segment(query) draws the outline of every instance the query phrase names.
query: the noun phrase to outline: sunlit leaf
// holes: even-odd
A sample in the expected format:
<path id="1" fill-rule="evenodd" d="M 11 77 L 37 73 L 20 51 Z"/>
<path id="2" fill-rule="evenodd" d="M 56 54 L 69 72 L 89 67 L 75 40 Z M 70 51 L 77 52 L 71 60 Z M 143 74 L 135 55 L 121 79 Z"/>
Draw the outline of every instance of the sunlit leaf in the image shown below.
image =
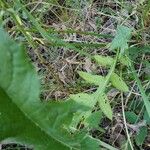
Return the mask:
<path id="1" fill-rule="evenodd" d="M 81 71 L 78 71 L 78 74 L 87 82 L 91 84 L 98 85 L 100 85 L 104 83 L 105 82 L 105 78 L 99 75 L 93 75 L 89 73 Z"/>
<path id="2" fill-rule="evenodd" d="M 116 73 L 112 73 L 111 78 L 110 76 L 110 80 L 113 86 L 117 88 L 119 90 L 123 92 L 128 92 L 129 90 L 128 86 L 126 84 L 121 77 L 119 77 Z"/>
<path id="3" fill-rule="evenodd" d="M 104 93 L 101 98 L 100 96 L 99 100 L 98 98 L 99 106 L 102 111 L 106 116 L 107 117 L 111 120 L 112 120 L 112 113 L 113 115 L 112 109 L 110 105 L 109 101 L 106 95 Z"/>
<path id="4" fill-rule="evenodd" d="M 112 57 L 108 56 L 95 55 L 94 58 L 98 64 L 105 67 L 109 67 L 114 63 L 114 59 Z"/>

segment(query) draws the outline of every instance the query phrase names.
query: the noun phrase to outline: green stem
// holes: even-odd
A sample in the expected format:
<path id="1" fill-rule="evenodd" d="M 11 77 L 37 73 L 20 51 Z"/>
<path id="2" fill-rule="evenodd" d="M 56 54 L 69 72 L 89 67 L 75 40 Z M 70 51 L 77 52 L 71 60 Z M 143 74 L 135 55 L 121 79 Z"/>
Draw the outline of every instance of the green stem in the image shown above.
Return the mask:
<path id="1" fill-rule="evenodd" d="M 99 97 L 103 97 L 102 96 L 105 91 L 106 87 L 109 82 L 111 76 L 115 69 L 117 62 L 119 54 L 119 50 L 118 49 L 115 60 L 112 66 L 109 71 L 108 75 L 107 75 L 104 83 L 101 87 L 100 85 L 99 87 L 95 93 L 94 92 L 95 98 L 96 103 L 97 101 L 99 98 Z"/>

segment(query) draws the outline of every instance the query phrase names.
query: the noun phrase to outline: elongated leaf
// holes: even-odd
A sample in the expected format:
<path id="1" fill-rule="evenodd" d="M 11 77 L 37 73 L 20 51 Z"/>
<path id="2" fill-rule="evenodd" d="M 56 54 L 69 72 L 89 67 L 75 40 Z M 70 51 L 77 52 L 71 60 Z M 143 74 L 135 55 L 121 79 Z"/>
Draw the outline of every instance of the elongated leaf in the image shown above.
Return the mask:
<path id="1" fill-rule="evenodd" d="M 136 144 L 139 146 L 142 145 L 148 133 L 147 127 L 141 127 L 138 133 L 135 137 Z"/>
<path id="2" fill-rule="evenodd" d="M 125 50 L 128 49 L 128 44 L 127 43 L 128 41 L 131 37 L 131 33 L 132 29 L 129 28 L 124 26 L 118 26 L 116 35 L 111 44 L 110 47 L 111 50 L 120 49 L 122 54 L 123 53 L 124 53 Z"/>
<path id="3" fill-rule="evenodd" d="M 92 84 L 96 85 L 100 85 L 104 83 L 105 79 L 105 78 L 99 75 L 93 75 L 89 73 L 81 71 L 79 71 L 78 74 L 85 80 L 89 83 Z"/>
<path id="4" fill-rule="evenodd" d="M 132 124 L 136 123 L 137 119 L 138 121 L 138 116 L 132 111 L 127 111 L 126 113 L 125 111 L 125 116 L 126 118 L 128 123 Z"/>
<path id="5" fill-rule="evenodd" d="M 98 103 L 99 101 L 99 105 L 103 113 L 111 120 L 112 120 L 112 113 L 113 115 L 112 111 L 109 101 L 106 95 L 104 93 L 101 98 L 100 96 Z"/>
<path id="6" fill-rule="evenodd" d="M 110 80 L 113 86 L 117 88 L 119 90 L 123 92 L 128 92 L 129 90 L 128 86 L 126 84 L 122 79 L 122 78 L 117 75 L 116 73 L 112 73 L 111 78 L 110 76 Z"/>
<path id="7" fill-rule="evenodd" d="M 54 150 L 81 149 L 85 148 L 81 146 L 87 146 L 84 140 L 88 136 L 84 133 L 77 131 L 77 130 L 70 134 L 69 129 L 71 122 L 72 122 L 73 114 L 79 110 L 84 109 L 88 109 L 88 107 L 74 101 L 70 100 L 63 102 L 58 102 L 42 103 L 39 98 L 40 88 L 38 78 L 36 73 L 33 68 L 29 62 L 22 46 L 18 45 L 14 42 L 0 29 L 0 142 L 4 143 L 12 142 L 16 142 L 26 144 L 30 147 L 32 147 L 36 150 L 48 150 L 52 149 Z M 96 144 L 95 147 L 98 147 L 98 143 L 94 142 Z"/>
<path id="8" fill-rule="evenodd" d="M 112 57 L 108 56 L 95 55 L 94 58 L 98 64 L 105 67 L 109 67 L 114 63 L 114 59 Z"/>
<path id="9" fill-rule="evenodd" d="M 150 118 L 147 111 L 145 111 L 144 114 L 144 119 L 149 126 L 150 124 Z"/>

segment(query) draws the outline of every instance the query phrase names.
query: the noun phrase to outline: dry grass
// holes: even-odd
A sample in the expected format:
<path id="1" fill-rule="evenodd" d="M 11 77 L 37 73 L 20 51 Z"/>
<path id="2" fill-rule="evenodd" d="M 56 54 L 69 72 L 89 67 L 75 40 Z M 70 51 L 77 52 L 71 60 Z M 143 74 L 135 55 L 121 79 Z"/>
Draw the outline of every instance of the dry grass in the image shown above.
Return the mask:
<path id="1" fill-rule="evenodd" d="M 72 0 L 70 3 L 62 0 L 51 2 L 47 0 L 32 1 L 28 0 L 24 1 L 24 5 L 26 5 L 31 14 L 40 22 L 41 26 L 45 28 L 49 34 L 52 28 L 56 31 L 55 35 L 61 37 L 65 41 L 69 43 L 77 44 L 80 49 L 92 55 L 94 54 L 107 55 L 114 55 L 114 53 L 109 51 L 106 45 L 113 39 L 102 37 L 93 36 L 82 33 L 93 32 L 99 34 L 104 34 L 114 36 L 116 31 L 117 25 L 120 24 L 127 26 L 134 29 L 133 38 L 130 43 L 130 45 L 145 45 L 149 44 L 149 12 L 143 19 L 143 10 L 146 6 L 146 2 L 143 4 L 136 0 L 131 1 L 125 0 L 123 2 L 116 0 L 85 0 L 77 2 Z M 66 98 L 71 94 L 85 91 L 89 91 L 91 92 L 95 90 L 95 86 L 90 86 L 81 81 L 77 73 L 77 70 L 83 70 L 89 72 L 93 72 L 96 74 L 100 74 L 105 75 L 108 71 L 98 66 L 86 56 L 83 56 L 71 49 L 63 47 L 57 47 L 53 46 L 44 39 L 22 12 L 21 11 L 19 15 L 22 21 L 22 26 L 26 28 L 28 32 L 32 37 L 33 42 L 35 46 L 29 44 L 26 38 L 19 30 L 19 28 L 15 21 L 9 15 L 5 15 L 3 19 L 5 28 L 10 34 L 13 37 L 17 40 L 24 42 L 28 50 L 28 53 L 40 76 L 42 85 L 42 92 L 41 97 L 45 100 L 53 99 L 58 100 Z M 98 137 L 111 145 L 120 149 L 122 146 L 122 141 L 127 141 L 125 126 L 126 125 L 129 130 L 131 139 L 134 136 L 136 131 L 123 121 L 122 113 L 124 110 L 128 110 L 129 105 L 128 104 L 136 101 L 140 101 L 141 95 L 134 80 L 127 77 L 126 79 L 130 86 L 131 91 L 122 97 L 121 93 L 120 93 L 114 89 L 108 92 L 109 97 L 113 107 L 114 114 L 113 121 L 111 121 L 104 119 L 101 126 L 105 131 L 104 133 L 97 130 L 92 131 L 93 137 Z M 143 60 L 149 60 L 147 55 L 143 54 L 142 56 L 139 56 L 136 68 L 145 89 L 149 90 L 150 86 L 150 82 L 144 79 L 144 69 Z M 150 149 L 149 141 L 150 143 L 150 137 L 149 136 L 140 149 Z M 102 47 L 85 46 L 81 43 L 97 43 L 95 44 L 104 43 Z M 122 74 L 130 74 L 130 70 L 126 70 Z M 69 29 L 75 30 L 71 32 L 66 32 Z M 121 97 L 125 103 L 121 103 Z"/>

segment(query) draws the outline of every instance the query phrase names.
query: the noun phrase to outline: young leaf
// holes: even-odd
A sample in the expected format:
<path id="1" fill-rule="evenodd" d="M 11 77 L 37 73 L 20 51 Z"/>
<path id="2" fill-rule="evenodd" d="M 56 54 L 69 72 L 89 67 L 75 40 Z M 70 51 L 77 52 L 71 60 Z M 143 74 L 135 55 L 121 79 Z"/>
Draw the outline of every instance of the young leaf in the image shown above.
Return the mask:
<path id="1" fill-rule="evenodd" d="M 132 29 L 129 28 L 124 26 L 118 26 L 116 35 L 111 44 L 110 47 L 111 50 L 120 49 L 122 54 L 123 54 L 126 49 L 128 49 L 128 42 L 127 44 L 128 41 L 131 37 L 131 33 Z"/>
<path id="2" fill-rule="evenodd" d="M 138 133 L 135 137 L 136 144 L 139 146 L 142 145 L 148 133 L 147 128 L 148 127 L 141 127 Z"/>
<path id="3" fill-rule="evenodd" d="M 32 66 L 29 62 L 26 55 L 23 46 L 18 45 L 14 42 L 0 29 L 0 142 L 2 143 L 15 142 L 23 144 L 27 144 L 28 146 L 37 150 L 48 150 L 52 149 L 56 150 L 83 149 L 85 148 L 81 146 L 87 147 L 86 143 L 83 139 L 89 136 L 82 132 L 76 131 L 70 135 L 69 128 L 72 121 L 73 114 L 81 109 L 85 109 L 87 107 L 82 105 L 82 106 L 74 101 L 70 100 L 63 102 L 58 102 L 42 103 L 39 99 L 40 90 L 38 78 L 36 73 Z M 98 147 L 98 143 L 94 142 L 93 146 Z"/>
<path id="4" fill-rule="evenodd" d="M 98 103 L 99 101 L 99 106 L 102 111 L 106 116 L 108 118 L 111 120 L 112 120 L 112 115 L 113 113 L 108 99 L 106 95 L 104 94 L 103 93 L 102 97 L 99 98 Z"/>
<path id="5" fill-rule="evenodd" d="M 114 63 L 114 59 L 112 57 L 108 56 L 95 55 L 94 58 L 98 64 L 105 67 L 109 67 Z"/>
<path id="6" fill-rule="evenodd" d="M 117 88 L 119 90 L 123 92 L 128 92 L 129 90 L 128 86 L 126 84 L 122 79 L 122 78 L 117 75 L 116 73 L 112 73 L 111 78 L 110 76 L 110 80 L 113 86 Z"/>
<path id="7" fill-rule="evenodd" d="M 105 78 L 99 75 L 93 75 L 89 73 L 81 71 L 78 71 L 78 74 L 85 80 L 89 83 L 92 84 L 96 85 L 100 85 L 104 83 L 105 82 Z"/>

